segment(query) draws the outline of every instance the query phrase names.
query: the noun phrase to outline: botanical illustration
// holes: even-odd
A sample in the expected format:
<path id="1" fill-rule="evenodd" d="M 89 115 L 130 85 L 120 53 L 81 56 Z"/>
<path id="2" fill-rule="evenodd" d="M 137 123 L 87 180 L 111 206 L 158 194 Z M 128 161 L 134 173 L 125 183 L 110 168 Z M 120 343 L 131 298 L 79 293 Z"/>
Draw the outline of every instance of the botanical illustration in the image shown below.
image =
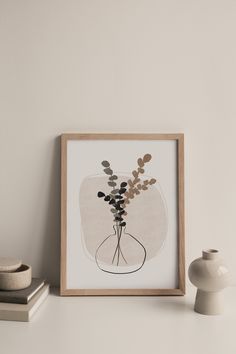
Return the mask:
<path id="1" fill-rule="evenodd" d="M 132 171 L 132 178 L 128 178 L 127 180 L 119 180 L 119 176 L 115 173 L 109 161 L 105 160 L 101 162 L 104 172 L 107 177 L 107 184 L 110 188 L 110 192 L 98 191 L 97 197 L 105 201 L 110 211 L 114 233 L 107 236 L 98 246 L 96 250 L 95 257 L 96 262 L 99 268 L 103 271 L 114 274 L 127 274 L 136 272 L 143 267 L 147 257 L 147 250 L 144 244 L 137 237 L 126 231 L 127 227 L 127 217 L 129 212 L 129 208 L 135 198 L 146 191 L 147 191 L 157 182 L 155 178 L 151 178 L 147 179 L 143 178 L 145 170 L 146 164 L 150 162 L 152 158 L 151 154 L 146 153 L 143 157 L 138 158 L 137 163 L 137 168 Z M 131 262 L 130 259 L 134 259 L 135 254 L 138 260 L 135 262 Z M 110 261 L 103 262 L 106 253 L 106 259 L 110 259 Z"/>

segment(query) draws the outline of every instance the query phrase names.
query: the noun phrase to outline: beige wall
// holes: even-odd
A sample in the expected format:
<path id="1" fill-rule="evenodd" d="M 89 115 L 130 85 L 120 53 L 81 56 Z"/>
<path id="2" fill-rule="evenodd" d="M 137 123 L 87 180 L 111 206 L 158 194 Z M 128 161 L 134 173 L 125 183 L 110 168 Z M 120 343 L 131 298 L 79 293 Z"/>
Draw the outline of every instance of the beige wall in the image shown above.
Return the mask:
<path id="1" fill-rule="evenodd" d="M 234 283 L 236 283 L 236 216 L 236 166 L 235 162 L 236 142 L 235 134 L 236 126 L 236 48 L 235 44 L 236 22 L 236 2 L 228 0 L 177 1 L 173 0 L 73 0 L 33 0 L 0 0 L 0 243 L 0 256 L 9 255 L 19 257 L 32 264 L 35 276 L 46 276 L 54 284 L 59 282 L 59 209 L 60 177 L 59 158 L 60 152 L 58 135 L 64 132 L 184 132 L 186 137 L 186 238 L 187 264 L 200 254 L 202 248 L 213 247 L 221 250 L 232 269 Z"/>

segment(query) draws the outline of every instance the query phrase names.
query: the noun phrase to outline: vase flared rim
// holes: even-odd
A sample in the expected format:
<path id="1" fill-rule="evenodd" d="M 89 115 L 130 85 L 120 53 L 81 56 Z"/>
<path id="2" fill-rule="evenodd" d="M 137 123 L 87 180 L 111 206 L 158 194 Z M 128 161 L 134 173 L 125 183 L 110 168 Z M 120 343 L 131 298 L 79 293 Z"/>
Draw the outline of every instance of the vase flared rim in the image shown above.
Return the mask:
<path id="1" fill-rule="evenodd" d="M 219 254 L 219 250 L 211 248 L 209 249 L 204 249 L 202 252 L 202 258 L 205 259 L 209 260 L 210 259 L 214 259 L 218 258 Z"/>

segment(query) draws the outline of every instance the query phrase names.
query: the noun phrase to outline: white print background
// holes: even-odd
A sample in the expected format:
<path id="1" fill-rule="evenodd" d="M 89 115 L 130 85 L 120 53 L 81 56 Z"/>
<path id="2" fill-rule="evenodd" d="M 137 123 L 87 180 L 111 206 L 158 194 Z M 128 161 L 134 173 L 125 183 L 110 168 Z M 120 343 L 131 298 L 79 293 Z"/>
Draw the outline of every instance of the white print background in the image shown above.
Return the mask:
<path id="1" fill-rule="evenodd" d="M 68 141 L 67 152 L 67 288 L 73 289 L 131 288 L 174 288 L 178 286 L 178 282 L 177 229 L 177 143 L 174 141 L 161 141 L 153 140 L 149 141 L 135 140 L 72 140 Z M 100 161 L 108 160 L 115 173 L 131 173 L 137 166 L 137 158 L 142 157 L 146 153 L 152 154 L 152 160 L 145 165 L 145 175 L 155 178 L 159 181 L 163 195 L 166 201 L 168 216 L 168 233 L 164 245 L 155 258 L 145 263 L 142 269 L 132 274 L 127 275 L 109 274 L 99 270 L 95 262 L 93 262 L 86 256 L 81 238 L 82 232 L 80 220 L 79 199 L 79 193 L 80 185 L 84 178 L 88 176 L 103 173 L 103 168 Z"/>

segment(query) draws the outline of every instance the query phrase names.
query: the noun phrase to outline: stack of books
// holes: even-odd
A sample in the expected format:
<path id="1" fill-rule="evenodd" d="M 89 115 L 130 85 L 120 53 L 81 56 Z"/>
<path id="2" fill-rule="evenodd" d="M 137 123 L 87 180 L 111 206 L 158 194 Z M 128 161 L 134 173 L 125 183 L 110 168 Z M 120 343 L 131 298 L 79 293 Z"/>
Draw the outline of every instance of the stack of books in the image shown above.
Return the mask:
<path id="1" fill-rule="evenodd" d="M 49 285 L 45 283 L 43 279 L 36 278 L 32 278 L 31 285 L 27 288 L 20 290 L 10 291 L 0 290 L 0 320 L 18 321 L 22 321 L 26 322 L 30 320 L 39 307 L 47 297 L 49 293 Z"/>

